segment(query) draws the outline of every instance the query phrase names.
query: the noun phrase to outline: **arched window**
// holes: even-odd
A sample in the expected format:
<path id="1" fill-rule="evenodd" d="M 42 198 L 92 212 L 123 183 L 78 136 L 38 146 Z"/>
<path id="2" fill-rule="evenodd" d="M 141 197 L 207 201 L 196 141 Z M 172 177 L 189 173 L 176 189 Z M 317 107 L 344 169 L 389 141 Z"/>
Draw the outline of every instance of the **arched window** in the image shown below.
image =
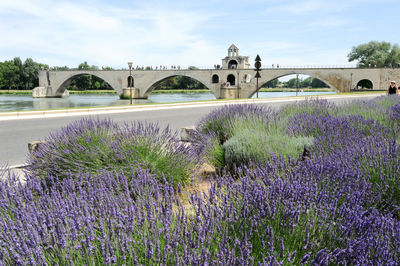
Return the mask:
<path id="1" fill-rule="evenodd" d="M 212 76 L 212 83 L 215 83 L 213 84 L 218 83 L 219 83 L 219 76 L 215 74 Z"/>
<path id="2" fill-rule="evenodd" d="M 230 85 L 235 85 L 235 76 L 231 74 L 229 76 L 228 74 L 227 81 L 227 83 L 228 81 Z"/>
<path id="3" fill-rule="evenodd" d="M 237 69 L 238 62 L 235 60 L 230 60 L 228 64 L 228 68 L 231 69 Z"/>

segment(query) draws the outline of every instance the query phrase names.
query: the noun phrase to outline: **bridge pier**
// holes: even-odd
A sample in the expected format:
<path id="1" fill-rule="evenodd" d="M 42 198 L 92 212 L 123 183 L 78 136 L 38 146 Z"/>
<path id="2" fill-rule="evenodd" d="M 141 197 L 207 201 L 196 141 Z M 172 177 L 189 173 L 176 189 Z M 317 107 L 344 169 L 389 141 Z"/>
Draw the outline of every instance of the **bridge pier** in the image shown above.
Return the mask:
<path id="1" fill-rule="evenodd" d="M 120 99 L 131 99 L 129 98 L 136 99 L 147 99 L 147 97 L 142 97 L 140 94 L 140 89 L 138 88 L 131 88 L 133 89 L 128 88 L 124 88 L 122 94 L 120 95 Z M 131 93 L 131 89 L 132 91 L 132 96 Z"/>
<path id="2" fill-rule="evenodd" d="M 240 91 L 238 87 L 234 86 L 221 86 L 220 91 L 220 95 L 219 99 L 235 99 L 240 98 Z"/>
<path id="3" fill-rule="evenodd" d="M 32 97 L 35 98 L 65 98 L 69 96 L 69 92 L 68 90 L 64 90 L 61 94 L 54 94 L 51 86 L 45 86 L 43 87 L 35 87 L 32 91 Z"/>

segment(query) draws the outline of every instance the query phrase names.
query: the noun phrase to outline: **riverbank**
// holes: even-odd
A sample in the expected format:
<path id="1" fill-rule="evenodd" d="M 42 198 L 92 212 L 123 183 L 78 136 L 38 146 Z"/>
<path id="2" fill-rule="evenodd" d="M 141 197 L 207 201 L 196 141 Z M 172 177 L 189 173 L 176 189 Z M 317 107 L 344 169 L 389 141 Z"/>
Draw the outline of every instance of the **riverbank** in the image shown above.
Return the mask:
<path id="1" fill-rule="evenodd" d="M 304 88 L 300 89 L 292 88 L 261 88 L 258 92 L 297 92 L 295 91 L 302 92 L 327 92 L 336 91 L 329 88 Z M 207 89 L 201 90 L 191 90 L 179 89 L 177 90 L 154 90 L 150 93 L 155 94 L 163 94 L 184 93 L 210 93 L 211 91 Z M 116 90 L 91 90 L 77 91 L 71 90 L 69 94 L 116 94 Z M 32 90 L 0 90 L 0 95 L 32 95 Z M 363 93 L 382 93 L 382 91 L 364 90 L 358 90 L 352 92 Z"/>
<path id="2" fill-rule="evenodd" d="M 76 91 L 72 91 L 74 90 L 68 92 L 71 94 L 116 94 L 116 91 L 114 90 L 92 90 Z M 30 95 L 32 94 L 32 90 L 0 90 L 0 95 Z"/>
<path id="3" fill-rule="evenodd" d="M 201 90 L 173 89 L 175 90 L 153 90 L 151 94 L 159 94 L 164 93 L 168 94 L 177 93 L 210 93 L 211 91 L 207 89 Z M 116 90 L 85 90 L 81 91 L 69 90 L 70 94 L 116 94 Z M 31 95 L 33 90 L 0 90 L 0 94 L 5 95 Z M 258 92 L 296 92 L 296 88 L 261 88 Z M 304 88 L 302 89 L 297 89 L 297 91 L 308 92 L 324 92 L 335 91 L 329 88 Z"/>

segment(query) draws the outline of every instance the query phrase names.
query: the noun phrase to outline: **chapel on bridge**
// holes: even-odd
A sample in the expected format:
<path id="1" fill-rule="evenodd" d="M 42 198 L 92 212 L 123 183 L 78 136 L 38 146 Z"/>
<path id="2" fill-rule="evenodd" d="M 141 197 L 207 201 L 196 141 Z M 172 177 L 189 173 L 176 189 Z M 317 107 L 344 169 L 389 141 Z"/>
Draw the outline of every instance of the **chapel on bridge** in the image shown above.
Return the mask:
<path id="1" fill-rule="evenodd" d="M 233 43 L 228 49 L 228 56 L 222 59 L 222 69 L 250 69 L 249 56 L 240 56 L 238 47 L 236 47 Z"/>

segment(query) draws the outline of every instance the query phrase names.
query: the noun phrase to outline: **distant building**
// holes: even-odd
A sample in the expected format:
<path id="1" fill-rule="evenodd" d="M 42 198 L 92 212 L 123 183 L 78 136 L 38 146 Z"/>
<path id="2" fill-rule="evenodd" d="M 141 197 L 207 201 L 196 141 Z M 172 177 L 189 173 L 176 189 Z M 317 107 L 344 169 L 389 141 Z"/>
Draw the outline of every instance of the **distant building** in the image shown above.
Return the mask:
<path id="1" fill-rule="evenodd" d="M 228 49 L 228 56 L 222 59 L 222 69 L 250 69 L 249 56 L 239 56 L 239 49 L 233 43 Z"/>

